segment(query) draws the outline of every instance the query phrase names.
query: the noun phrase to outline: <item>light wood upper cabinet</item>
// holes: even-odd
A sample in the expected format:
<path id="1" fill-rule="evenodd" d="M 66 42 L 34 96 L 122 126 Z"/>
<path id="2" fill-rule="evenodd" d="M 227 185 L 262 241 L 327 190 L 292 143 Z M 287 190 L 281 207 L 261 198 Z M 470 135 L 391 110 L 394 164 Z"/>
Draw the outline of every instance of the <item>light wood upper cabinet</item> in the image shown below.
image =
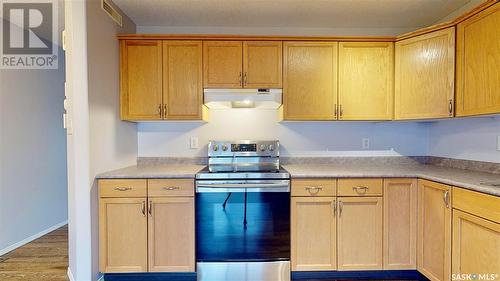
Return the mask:
<path id="1" fill-rule="evenodd" d="M 454 92 L 455 46 L 455 28 L 451 27 L 446 29 L 433 32 L 396 42 L 395 63 L 395 120 L 411 119 L 442 118 L 453 117 L 454 97 Z"/>
<path id="2" fill-rule="evenodd" d="M 284 42 L 284 67 L 283 116 L 285 120 L 336 120 L 338 51 L 338 43 L 334 42 Z"/>
<path id="3" fill-rule="evenodd" d="M 147 272 L 147 227 L 146 204 L 146 197 L 142 198 L 101 198 L 99 201 L 99 266 L 100 272 L 107 273 L 134 272 Z"/>
<path id="4" fill-rule="evenodd" d="M 292 197 L 291 202 L 291 261 L 292 271 L 334 270 L 337 268 L 336 251 L 336 225 L 335 206 L 336 202 L 334 197 Z"/>
<path id="5" fill-rule="evenodd" d="M 417 233 L 417 179 L 411 179 L 403 178 L 401 179 L 384 179 L 384 225 L 383 252 L 384 270 L 416 270 L 416 251 L 417 243 L 416 239 Z"/>
<path id="6" fill-rule="evenodd" d="M 194 197 L 165 197 L 163 198 L 150 198 L 148 210 L 149 214 L 148 226 L 149 242 L 149 272 L 195 272 L 195 238 Z"/>
<path id="7" fill-rule="evenodd" d="M 491 221 L 457 210 L 453 210 L 453 257 L 452 274 L 498 274 L 500 271 L 500 223 Z"/>
<path id="8" fill-rule="evenodd" d="M 203 65 L 204 73 L 203 78 L 204 84 L 204 88 L 242 88 L 243 76 L 243 50 L 241 41 L 203 41 Z"/>
<path id="9" fill-rule="evenodd" d="M 338 240 L 338 270 L 382 270 L 382 233 L 383 225 L 382 212 L 382 197 L 338 197 Z"/>
<path id="10" fill-rule="evenodd" d="M 169 120 L 179 120 L 186 119 L 191 120 L 202 119 L 203 90 L 202 85 L 202 41 L 163 41 L 163 118 Z"/>
<path id="11" fill-rule="evenodd" d="M 282 88 L 282 41 L 243 41 L 243 84 L 244 88 Z"/>
<path id="12" fill-rule="evenodd" d="M 457 25 L 457 60 L 456 69 L 457 73 L 456 82 L 456 86 L 457 106 L 456 110 L 457 116 L 461 116 L 500 113 L 500 27 L 500 3 L 496 4 L 469 18 Z"/>
<path id="13" fill-rule="evenodd" d="M 394 84 L 394 42 L 339 42 L 339 49 L 339 117 L 340 120 L 391 120 L 393 116 Z"/>
<path id="14" fill-rule="evenodd" d="M 417 267 L 418 271 L 432 281 L 441 281 L 450 280 L 451 254 L 451 187 L 446 185 L 441 184 L 425 180 L 418 180 L 418 206 Z"/>
<path id="15" fill-rule="evenodd" d="M 154 40 L 128 40 L 120 42 L 121 54 L 121 65 L 120 69 L 121 75 L 121 118 L 124 120 L 156 120 L 161 119 L 162 95 L 162 41 Z"/>

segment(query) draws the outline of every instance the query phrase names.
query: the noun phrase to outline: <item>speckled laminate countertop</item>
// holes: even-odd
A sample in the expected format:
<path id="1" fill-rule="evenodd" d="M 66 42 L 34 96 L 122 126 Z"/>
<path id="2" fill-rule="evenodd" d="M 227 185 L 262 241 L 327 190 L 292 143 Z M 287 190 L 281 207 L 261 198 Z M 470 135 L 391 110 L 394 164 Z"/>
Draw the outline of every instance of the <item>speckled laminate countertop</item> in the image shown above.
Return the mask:
<path id="1" fill-rule="evenodd" d="M 459 169 L 442 167 L 433 165 L 413 164 L 383 164 L 379 165 L 345 164 L 340 165 L 330 164 L 309 164 L 290 164 L 282 166 L 290 173 L 292 178 L 343 178 L 376 177 L 382 178 L 407 177 L 421 178 L 468 189 L 493 195 L 500 196 L 500 186 L 494 186 L 494 184 L 500 184 L 500 174 L 485 173 Z M 188 164 L 160 164 L 156 165 L 140 165 L 132 166 L 104 173 L 98 175 L 96 179 L 155 178 L 195 178 L 196 173 L 204 168 L 204 165 Z"/>
<path id="2" fill-rule="evenodd" d="M 494 186 L 493 184 L 500 184 L 500 174 L 485 173 L 459 169 L 442 167 L 432 165 L 414 164 L 390 165 L 342 165 L 320 164 L 309 164 L 305 165 L 299 164 L 283 165 L 283 167 L 291 174 L 291 178 L 340 178 L 381 177 L 385 178 L 404 177 L 410 177 L 421 178 L 446 184 L 464 188 L 489 194 L 500 196 L 500 186 Z"/>

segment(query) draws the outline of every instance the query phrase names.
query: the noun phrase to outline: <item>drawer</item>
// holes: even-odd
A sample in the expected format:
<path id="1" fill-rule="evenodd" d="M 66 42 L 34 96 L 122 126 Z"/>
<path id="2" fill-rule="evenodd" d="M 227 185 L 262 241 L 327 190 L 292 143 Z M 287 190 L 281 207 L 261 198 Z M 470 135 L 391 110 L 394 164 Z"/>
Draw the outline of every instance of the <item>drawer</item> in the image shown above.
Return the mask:
<path id="1" fill-rule="evenodd" d="M 152 179 L 148 181 L 148 197 L 183 197 L 190 197 L 194 196 L 194 179 Z"/>
<path id="2" fill-rule="evenodd" d="M 461 188 L 453 187 L 452 192 L 452 207 L 472 214 L 495 222 L 500 224 L 500 197 L 486 194 L 478 192 L 468 190 Z"/>
<path id="3" fill-rule="evenodd" d="M 147 183 L 146 179 L 111 179 L 109 180 L 99 180 L 99 195 L 101 198 L 112 197 L 147 197 Z"/>
<path id="4" fill-rule="evenodd" d="M 358 179 L 339 179 L 338 182 L 337 196 L 381 196 L 383 187 L 383 179 L 360 178 Z"/>
<path id="5" fill-rule="evenodd" d="M 315 196 L 319 197 L 324 196 L 336 196 L 336 179 L 292 179 L 291 184 L 291 196 L 297 197 L 300 196 Z"/>

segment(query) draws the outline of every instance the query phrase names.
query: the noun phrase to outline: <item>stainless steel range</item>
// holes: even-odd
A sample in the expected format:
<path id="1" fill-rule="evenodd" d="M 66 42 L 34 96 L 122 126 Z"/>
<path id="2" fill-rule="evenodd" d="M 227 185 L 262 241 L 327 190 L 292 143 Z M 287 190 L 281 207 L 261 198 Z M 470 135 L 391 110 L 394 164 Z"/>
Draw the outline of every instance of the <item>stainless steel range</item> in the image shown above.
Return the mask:
<path id="1" fill-rule="evenodd" d="M 209 165 L 196 175 L 196 251 L 198 280 L 205 281 L 221 280 L 242 281 L 280 281 L 290 280 L 290 175 L 280 167 L 279 156 L 279 141 L 210 141 L 208 148 Z"/>

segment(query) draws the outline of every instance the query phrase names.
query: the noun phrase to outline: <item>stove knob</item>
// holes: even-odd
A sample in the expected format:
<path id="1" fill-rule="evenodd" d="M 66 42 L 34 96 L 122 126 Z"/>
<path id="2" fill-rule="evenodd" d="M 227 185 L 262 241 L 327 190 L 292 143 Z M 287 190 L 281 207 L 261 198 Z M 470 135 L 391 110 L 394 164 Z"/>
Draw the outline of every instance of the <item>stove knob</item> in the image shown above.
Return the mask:
<path id="1" fill-rule="evenodd" d="M 261 151 L 265 151 L 266 150 L 266 146 L 262 144 L 261 146 L 260 144 L 260 149 Z"/>
<path id="2" fill-rule="evenodd" d="M 268 150 L 270 151 L 274 151 L 274 144 L 273 146 L 272 144 L 268 146 Z"/>
<path id="3" fill-rule="evenodd" d="M 218 151 L 219 148 L 217 144 L 216 143 L 213 147 L 213 151 Z"/>
<path id="4" fill-rule="evenodd" d="M 227 145 L 223 144 L 225 145 L 222 145 L 222 149 L 223 151 L 227 151 L 228 148 Z"/>

